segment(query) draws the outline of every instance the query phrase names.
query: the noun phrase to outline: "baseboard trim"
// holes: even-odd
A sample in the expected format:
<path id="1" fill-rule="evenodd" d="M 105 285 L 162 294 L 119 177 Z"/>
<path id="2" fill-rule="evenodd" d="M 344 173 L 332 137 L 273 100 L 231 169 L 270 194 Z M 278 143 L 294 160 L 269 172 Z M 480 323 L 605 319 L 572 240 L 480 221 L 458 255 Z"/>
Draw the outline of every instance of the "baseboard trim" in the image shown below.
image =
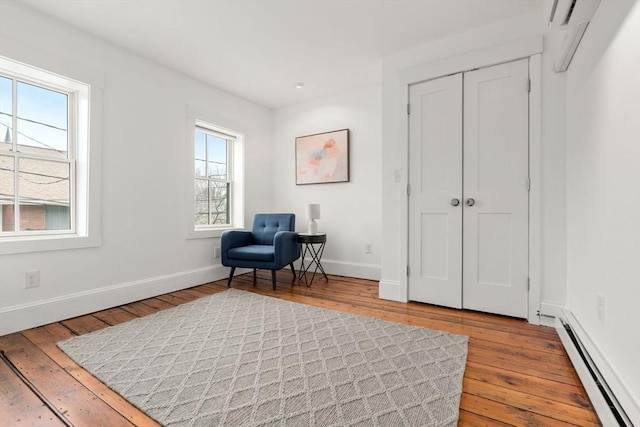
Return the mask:
<path id="1" fill-rule="evenodd" d="M 384 280 L 380 280 L 379 283 L 379 298 L 389 300 L 401 302 L 409 302 L 405 294 L 403 295 L 400 282 Z"/>
<path id="2" fill-rule="evenodd" d="M 220 265 L 211 266 L 133 281 L 37 301 L 7 307 L 0 309 L 0 336 L 79 316 L 117 306 L 214 281 L 228 277 L 228 269 Z"/>
<path id="3" fill-rule="evenodd" d="M 557 318 L 556 329 L 576 371 L 601 421 L 604 426 L 640 425 L 640 404 L 633 396 L 630 390 L 599 350 L 595 344 L 574 315 L 570 310 L 563 309 Z M 570 339 L 569 335 L 565 332 L 563 323 L 568 324 L 584 349 L 589 363 L 585 362 L 576 346 Z M 615 417 L 600 387 L 606 390 L 613 396 L 616 409 L 623 414 L 623 422 L 619 422 Z M 591 375 L 595 368 L 596 379 Z"/>
<path id="4" fill-rule="evenodd" d="M 365 279 L 370 280 L 379 280 L 381 272 L 380 266 L 375 264 L 371 264 L 341 261 L 328 259 L 322 259 L 321 264 L 327 274 Z M 311 262 L 311 258 L 305 258 L 305 265 Z M 298 264 L 296 268 L 299 268 L 299 261 Z M 313 271 L 314 267 L 310 269 Z"/>

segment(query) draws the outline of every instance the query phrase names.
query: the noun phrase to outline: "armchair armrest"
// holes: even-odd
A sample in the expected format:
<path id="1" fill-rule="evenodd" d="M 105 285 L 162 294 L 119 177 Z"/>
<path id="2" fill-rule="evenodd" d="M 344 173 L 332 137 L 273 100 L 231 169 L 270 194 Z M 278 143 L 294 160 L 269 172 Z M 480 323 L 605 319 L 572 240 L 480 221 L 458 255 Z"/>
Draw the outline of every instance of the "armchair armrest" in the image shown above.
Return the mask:
<path id="1" fill-rule="evenodd" d="M 297 233 L 292 231 L 278 231 L 274 237 L 274 249 L 275 257 L 274 261 L 277 265 L 284 266 L 289 264 L 296 260 L 300 257 L 300 245 L 297 241 Z"/>
<path id="2" fill-rule="evenodd" d="M 245 246 L 253 244 L 253 239 L 251 231 L 237 230 L 224 230 L 221 235 L 221 253 L 222 263 L 224 266 L 228 258 L 227 255 L 229 250 L 233 248 L 238 247 Z"/>

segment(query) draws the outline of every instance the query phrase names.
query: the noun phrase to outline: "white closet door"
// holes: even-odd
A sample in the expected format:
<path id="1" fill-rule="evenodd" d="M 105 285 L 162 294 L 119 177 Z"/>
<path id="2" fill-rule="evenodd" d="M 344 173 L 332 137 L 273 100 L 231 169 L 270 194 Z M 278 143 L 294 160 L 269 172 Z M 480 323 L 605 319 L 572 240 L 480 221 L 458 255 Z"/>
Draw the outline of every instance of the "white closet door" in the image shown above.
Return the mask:
<path id="1" fill-rule="evenodd" d="M 528 65 L 527 59 L 464 73 L 464 169 L 463 190 L 465 203 L 463 217 L 464 242 L 463 247 L 463 308 L 527 318 L 528 284 Z"/>
<path id="2" fill-rule="evenodd" d="M 462 162 L 462 75 L 458 74 L 411 86 L 410 91 L 411 112 L 409 121 L 410 143 L 409 180 L 411 188 L 409 199 L 409 263 L 411 270 L 409 278 L 409 299 L 457 308 L 462 308 L 462 274 L 461 270 L 462 252 Z M 451 202 L 454 198 L 460 200 L 460 204 L 454 207 Z"/>

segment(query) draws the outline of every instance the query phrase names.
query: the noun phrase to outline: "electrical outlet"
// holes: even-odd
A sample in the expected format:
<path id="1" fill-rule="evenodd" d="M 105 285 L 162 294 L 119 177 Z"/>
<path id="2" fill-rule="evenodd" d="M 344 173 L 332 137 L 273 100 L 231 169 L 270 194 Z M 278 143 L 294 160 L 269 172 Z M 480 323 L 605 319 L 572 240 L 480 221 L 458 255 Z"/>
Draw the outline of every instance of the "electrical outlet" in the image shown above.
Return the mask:
<path id="1" fill-rule="evenodd" d="M 597 315 L 598 319 L 602 322 L 604 322 L 605 316 L 605 296 L 598 292 L 597 297 Z"/>
<path id="2" fill-rule="evenodd" d="M 221 254 L 221 248 L 219 247 L 215 247 L 214 250 L 214 258 L 220 258 Z"/>
<path id="3" fill-rule="evenodd" d="M 373 245 L 369 243 L 365 245 L 365 254 L 372 254 L 373 250 Z"/>
<path id="4" fill-rule="evenodd" d="M 25 289 L 39 287 L 40 283 L 39 270 L 33 270 L 31 271 L 26 271 L 25 274 Z"/>

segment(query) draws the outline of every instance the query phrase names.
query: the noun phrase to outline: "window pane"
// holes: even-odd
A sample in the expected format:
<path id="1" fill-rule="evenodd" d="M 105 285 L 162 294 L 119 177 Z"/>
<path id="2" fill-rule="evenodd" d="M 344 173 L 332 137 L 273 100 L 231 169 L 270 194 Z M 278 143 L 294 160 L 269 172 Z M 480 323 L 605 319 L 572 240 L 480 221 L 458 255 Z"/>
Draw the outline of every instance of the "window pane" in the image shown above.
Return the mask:
<path id="1" fill-rule="evenodd" d="M 211 197 L 210 201 L 211 211 L 211 224 L 229 224 L 229 204 L 228 195 L 229 183 L 216 181 L 210 181 L 211 190 L 210 193 Z"/>
<path id="2" fill-rule="evenodd" d="M 12 80 L 4 77 L 0 77 L 0 150 L 10 150 L 12 141 L 12 108 L 13 104 L 12 89 Z"/>
<path id="3" fill-rule="evenodd" d="M 195 160 L 195 175 L 198 177 L 206 177 L 206 162 L 202 160 Z"/>
<path id="4" fill-rule="evenodd" d="M 0 222 L 2 226 L 2 231 L 14 231 L 14 174 L 15 170 L 13 157 L 5 156 L 0 156 L 0 214 Z"/>
<path id="5" fill-rule="evenodd" d="M 31 159 L 20 159 L 18 178 L 18 195 L 20 214 L 20 231 L 35 230 L 70 230 L 70 196 L 71 192 L 70 177 L 70 164 L 65 162 L 59 162 Z M 48 214 L 56 217 L 47 218 Z"/>
<path id="6" fill-rule="evenodd" d="M 207 170 L 206 165 L 206 134 L 202 132 L 196 130 L 195 141 L 195 176 L 202 177 L 206 177 Z"/>
<path id="7" fill-rule="evenodd" d="M 196 131 L 195 140 L 195 160 L 206 160 L 206 135 L 202 132 Z"/>
<path id="8" fill-rule="evenodd" d="M 207 172 L 209 178 L 212 178 L 226 180 L 227 175 L 226 174 L 226 164 L 215 162 L 207 162 L 208 169 Z"/>
<path id="9" fill-rule="evenodd" d="M 217 136 L 211 135 L 207 135 L 207 139 L 208 157 L 210 161 L 214 161 L 222 163 L 226 163 L 227 159 L 227 140 L 223 138 Z"/>
<path id="10" fill-rule="evenodd" d="M 195 225 L 209 225 L 209 205 L 208 184 L 208 180 L 200 179 L 195 179 Z"/>
<path id="11" fill-rule="evenodd" d="M 67 230 L 71 228 L 70 223 L 70 211 L 69 206 L 63 206 L 45 205 L 45 226 L 47 230 Z"/>
<path id="12" fill-rule="evenodd" d="M 18 151 L 25 153 L 34 153 L 56 157 L 66 158 L 68 150 L 68 96 L 65 94 L 22 82 L 17 82 L 17 135 Z"/>

